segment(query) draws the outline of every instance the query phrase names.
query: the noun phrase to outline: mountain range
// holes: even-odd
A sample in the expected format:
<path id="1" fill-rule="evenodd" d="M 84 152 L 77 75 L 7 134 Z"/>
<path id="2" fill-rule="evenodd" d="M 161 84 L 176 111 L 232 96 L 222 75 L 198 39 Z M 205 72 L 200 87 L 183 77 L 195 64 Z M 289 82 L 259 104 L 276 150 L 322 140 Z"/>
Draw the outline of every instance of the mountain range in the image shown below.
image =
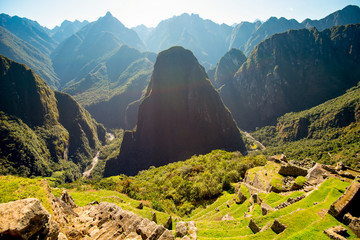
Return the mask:
<path id="1" fill-rule="evenodd" d="M 314 21 L 308 19 L 301 23 L 294 20 L 271 18 L 264 22 L 257 21 L 253 23 L 243 22 L 234 27 L 216 24 L 210 20 L 205 20 L 195 14 L 184 14 L 162 21 L 156 28 L 147 28 L 143 25 L 132 29 L 127 28 L 109 12 L 104 16 L 93 22 L 65 21 L 61 25 L 50 30 L 29 19 L 9 16 L 1 13 L 0 24 L 1 28 L 0 53 L 17 61 L 28 65 L 54 89 L 64 91 L 74 96 L 77 101 L 93 114 L 96 119 L 110 128 L 125 128 L 130 129 L 135 126 L 139 101 L 150 78 L 150 73 L 157 52 L 164 50 L 174 45 L 181 45 L 192 51 L 199 61 L 208 71 L 210 79 L 215 79 L 215 74 L 217 62 L 225 53 L 233 48 L 238 48 L 248 56 L 255 45 L 273 34 L 288 30 L 314 26 L 322 27 L 359 22 L 359 6 L 349 6 L 320 20 Z M 108 69 L 113 59 L 120 54 L 120 50 L 124 45 L 134 48 L 138 51 L 150 50 L 155 53 L 142 53 L 147 60 L 133 65 L 131 69 L 122 73 L 118 72 L 114 75 L 109 74 Z M 130 67 L 133 59 L 132 51 L 127 51 L 121 58 L 128 62 L 127 67 Z M 233 73 L 238 68 L 241 61 L 231 67 Z M 122 107 L 118 108 L 113 104 L 121 102 Z M 130 85 L 132 90 L 130 95 L 126 93 Z M 108 118 L 103 116 L 113 116 L 116 112 L 116 117 Z M 120 78 L 132 79 L 128 81 Z M 232 105 L 228 100 L 227 104 Z M 109 119 L 118 119 L 113 121 Z"/>
<path id="2" fill-rule="evenodd" d="M 163 21 L 156 27 L 151 29 L 141 26 L 131 29 L 127 28 L 109 12 L 94 22 L 64 21 L 62 25 L 50 30 L 32 20 L 0 14 L 0 53 L 33 69 L 54 90 L 60 90 L 67 93 L 55 92 L 57 111 L 67 112 L 56 120 L 62 126 L 64 134 L 68 131 L 69 137 L 73 136 L 70 129 L 83 140 L 71 140 L 82 149 L 79 153 L 72 145 L 67 146 L 78 175 L 88 163 L 99 143 L 82 143 L 86 139 L 92 138 L 83 128 L 95 130 L 95 127 L 83 127 L 80 123 L 74 128 L 63 116 L 70 116 L 67 107 L 78 112 L 87 124 L 102 129 L 98 123 L 88 123 L 96 120 L 109 129 L 133 129 L 132 133 L 125 133 L 124 144 L 142 148 L 139 132 L 142 125 L 146 125 L 143 119 L 151 118 L 146 109 L 146 102 L 154 98 L 151 94 L 155 73 L 165 71 L 155 67 L 156 53 L 166 49 L 174 45 L 181 45 L 193 52 L 195 60 L 191 57 L 184 59 L 201 69 L 200 79 L 209 79 L 220 94 L 221 99 L 241 129 L 250 130 L 276 123 L 277 118 L 288 112 L 299 111 L 310 108 L 343 94 L 358 83 L 359 55 L 359 24 L 344 25 L 359 22 L 360 8 L 356 6 L 348 6 L 320 20 L 307 19 L 300 23 L 293 19 L 277 18 L 273 17 L 264 22 L 243 22 L 233 27 L 224 24 L 220 25 L 194 14 L 183 14 Z M 177 158 L 170 154 L 165 157 L 158 155 L 162 150 L 149 147 L 148 152 L 155 166 L 156 159 L 163 158 L 166 164 L 169 158 L 183 159 L 195 153 L 205 153 L 211 149 L 180 151 Z M 17 117 L 33 131 L 35 126 L 25 120 L 31 113 L 19 116 L 5 112 L 6 117 Z M 59 160 L 65 148 L 61 147 L 56 151 L 50 146 L 49 154 Z M 158 145 L 166 145 L 171 143 L 170 139 L 164 138 Z M 128 154 L 124 149 L 118 159 L 123 159 Z M 160 64 L 164 68 L 177 69 L 170 65 Z M 169 52 L 178 52 L 179 48 L 170 48 Z M 134 168 L 127 173 L 135 174 L 138 168 Z M 192 108 L 193 104 L 185 105 L 184 109 Z M 104 129 L 100 135 L 99 139 L 104 139 Z M 165 73 L 170 82 L 173 76 Z M 187 123 L 195 129 L 197 125 Z M 170 145 L 168 149 L 178 149 Z M 244 153 L 244 147 L 238 147 Z M 53 171 L 51 166 L 47 174 Z M 201 146 L 200 142 L 192 145 Z M 77 119 L 77 115 L 69 117 Z M 175 119 L 167 119 L 176 123 Z M 204 65 L 204 70 L 198 64 Z M 208 68 L 207 74 L 202 74 Z M 158 122 L 164 122 L 165 117 Z M 48 139 L 45 134 L 42 139 Z M 163 115 L 159 109 L 159 116 Z"/>

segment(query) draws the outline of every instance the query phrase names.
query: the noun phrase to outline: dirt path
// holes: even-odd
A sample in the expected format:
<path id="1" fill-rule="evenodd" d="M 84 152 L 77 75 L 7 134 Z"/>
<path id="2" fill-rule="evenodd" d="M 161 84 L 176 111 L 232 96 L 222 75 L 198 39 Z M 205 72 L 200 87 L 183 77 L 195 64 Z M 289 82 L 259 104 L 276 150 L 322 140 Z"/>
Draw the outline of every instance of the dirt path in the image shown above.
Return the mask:
<path id="1" fill-rule="evenodd" d="M 266 148 L 263 144 L 254 138 L 247 132 L 243 130 L 242 130 L 248 138 L 252 139 L 256 144 L 257 145 L 262 149 L 260 150 L 265 150 Z"/>
<path id="2" fill-rule="evenodd" d="M 90 175 L 92 171 L 98 162 L 98 159 L 100 151 L 99 150 L 93 159 L 90 165 L 91 165 L 91 168 L 88 170 L 84 172 L 83 171 L 83 176 L 87 178 L 89 178 Z"/>

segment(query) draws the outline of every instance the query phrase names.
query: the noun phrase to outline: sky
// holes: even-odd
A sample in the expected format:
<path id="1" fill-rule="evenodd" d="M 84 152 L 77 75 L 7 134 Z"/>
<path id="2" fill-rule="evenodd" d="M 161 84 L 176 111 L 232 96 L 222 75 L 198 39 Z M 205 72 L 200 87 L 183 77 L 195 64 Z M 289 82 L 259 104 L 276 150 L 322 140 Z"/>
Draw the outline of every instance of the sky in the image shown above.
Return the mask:
<path id="1" fill-rule="evenodd" d="M 109 11 L 127 27 L 134 27 L 138 25 L 143 24 L 149 27 L 155 27 L 161 21 L 185 13 L 190 13 L 199 14 L 201 18 L 208 19 L 220 24 L 225 23 L 229 25 L 243 21 L 248 21 L 252 22 L 258 19 L 264 21 L 273 16 L 277 17 L 294 18 L 300 22 L 307 18 L 313 19 L 320 19 L 335 11 L 339 10 L 350 4 L 360 6 L 360 0 L 250 0 L 0 0 L 0 12 L 13 16 L 25 17 L 36 21 L 43 26 L 51 28 L 61 24 L 65 20 L 73 21 L 76 20 L 84 21 L 82 20 L 94 21 L 103 16 Z"/>

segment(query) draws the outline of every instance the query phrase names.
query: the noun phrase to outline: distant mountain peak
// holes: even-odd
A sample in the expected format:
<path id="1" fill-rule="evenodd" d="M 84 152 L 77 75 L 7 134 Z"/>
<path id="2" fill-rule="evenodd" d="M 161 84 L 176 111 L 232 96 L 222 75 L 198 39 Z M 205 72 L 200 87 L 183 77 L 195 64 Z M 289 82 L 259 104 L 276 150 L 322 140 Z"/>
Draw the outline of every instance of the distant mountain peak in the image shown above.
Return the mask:
<path id="1" fill-rule="evenodd" d="M 106 15 L 104 16 L 107 17 L 113 17 L 113 16 L 110 11 L 107 11 Z"/>

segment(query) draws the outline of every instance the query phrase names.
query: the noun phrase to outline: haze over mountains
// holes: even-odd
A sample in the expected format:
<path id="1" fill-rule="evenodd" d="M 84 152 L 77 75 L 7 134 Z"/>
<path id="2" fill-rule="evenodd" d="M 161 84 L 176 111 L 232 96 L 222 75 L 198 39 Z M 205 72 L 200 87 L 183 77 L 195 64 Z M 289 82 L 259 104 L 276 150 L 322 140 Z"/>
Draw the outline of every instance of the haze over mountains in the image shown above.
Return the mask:
<path id="1" fill-rule="evenodd" d="M 344 94 L 346 90 L 357 84 L 359 72 L 359 25 L 354 23 L 360 22 L 360 8 L 356 6 L 348 6 L 320 20 L 307 19 L 300 23 L 293 19 L 277 18 L 273 17 L 264 22 L 243 22 L 233 27 L 224 24 L 220 25 L 194 14 L 184 14 L 162 21 L 157 27 L 149 29 L 143 25 L 130 29 L 125 26 L 109 12 L 95 22 L 64 21 L 62 25 L 50 30 L 41 26 L 32 20 L 0 14 L 0 53 L 18 62 L 26 64 L 38 74 L 54 90 L 60 90 L 72 96 L 57 92 L 55 96 L 59 105 L 58 109 L 67 116 L 71 115 L 64 106 L 73 105 L 72 109 L 80 109 L 80 105 L 88 110 L 77 110 L 90 118 L 88 114 L 108 129 L 134 129 L 133 134 L 125 133 L 124 144 L 135 149 L 149 147 L 143 154 L 151 156 L 151 165 L 159 165 L 158 160 L 162 158 L 162 164 L 185 158 L 197 153 L 203 153 L 222 146 L 216 144 L 215 137 L 209 137 L 214 144 L 202 148 L 200 143 L 195 141 L 196 148 L 184 147 L 184 152 L 178 151 L 179 143 L 166 137 L 173 131 L 170 127 L 162 130 L 166 133 L 159 144 L 173 150 L 168 155 L 144 143 L 138 135 L 144 125 L 148 129 L 153 128 L 143 119 L 152 119 L 151 115 L 145 106 L 149 103 L 154 109 L 162 102 L 146 103 L 154 98 L 150 91 L 155 91 L 150 80 L 156 71 L 163 72 L 165 68 L 173 69 L 180 77 L 187 68 L 181 69 L 164 63 L 160 69 L 154 66 L 157 53 L 179 44 L 195 55 L 186 59 L 172 54 L 173 59 L 179 57 L 181 61 L 188 61 L 195 65 L 188 68 L 200 69 L 199 79 L 208 85 L 204 79 L 209 78 L 220 94 L 222 103 L 204 104 L 195 111 L 190 114 L 188 110 L 193 108 L 192 95 L 178 101 L 188 101 L 179 111 L 175 120 L 165 117 L 171 114 L 169 110 L 177 107 L 170 104 L 174 100 L 166 99 L 172 107 L 167 107 L 165 113 L 159 110 L 158 114 L 164 118 L 154 118 L 152 122 L 183 121 L 194 130 L 201 127 L 192 123 L 193 119 L 180 116 L 197 115 L 200 110 L 199 123 L 210 117 L 215 119 L 219 116 L 212 111 L 221 112 L 222 118 L 228 118 L 226 122 L 236 121 L 238 127 L 249 130 L 275 123 L 277 118 L 288 112 L 303 110 Z M 98 145 L 89 143 L 89 147 L 85 144 L 83 148 L 89 158 Z M 120 165 L 125 163 L 122 159 L 132 155 L 136 159 L 141 158 L 124 150 L 119 156 Z M 167 81 L 184 81 L 174 74 L 166 73 Z M 67 122 L 60 114 L 61 124 L 67 129 L 71 129 L 74 122 Z M 240 146 L 236 148 L 245 153 L 241 138 L 235 134 L 228 139 L 238 139 Z M 189 142 L 190 136 L 184 137 L 186 130 L 179 135 L 180 142 Z M 136 164 L 124 172 L 135 174 L 139 169 Z M 223 102 L 231 113 L 229 118 L 226 110 L 219 110 Z M 216 93 L 205 93 L 202 98 L 206 99 Z M 145 137 L 149 133 L 148 139 L 155 135 L 144 130 Z M 84 132 L 75 127 L 76 136 Z M 154 123 L 153 127 L 159 128 L 165 124 Z M 354 24 L 340 27 L 332 27 L 338 24 Z M 170 52 L 182 53 L 175 47 Z M 217 137 L 224 140 L 219 130 Z M 108 166 L 108 175 L 114 169 Z M 205 137 L 203 128 L 199 136 Z M 82 169 L 85 163 L 81 163 L 78 169 Z M 70 146 L 68 151 L 77 151 Z M 160 62 L 171 62 L 171 58 Z M 189 76 L 195 73 L 185 73 Z M 175 155 L 181 156 L 175 159 Z"/>

